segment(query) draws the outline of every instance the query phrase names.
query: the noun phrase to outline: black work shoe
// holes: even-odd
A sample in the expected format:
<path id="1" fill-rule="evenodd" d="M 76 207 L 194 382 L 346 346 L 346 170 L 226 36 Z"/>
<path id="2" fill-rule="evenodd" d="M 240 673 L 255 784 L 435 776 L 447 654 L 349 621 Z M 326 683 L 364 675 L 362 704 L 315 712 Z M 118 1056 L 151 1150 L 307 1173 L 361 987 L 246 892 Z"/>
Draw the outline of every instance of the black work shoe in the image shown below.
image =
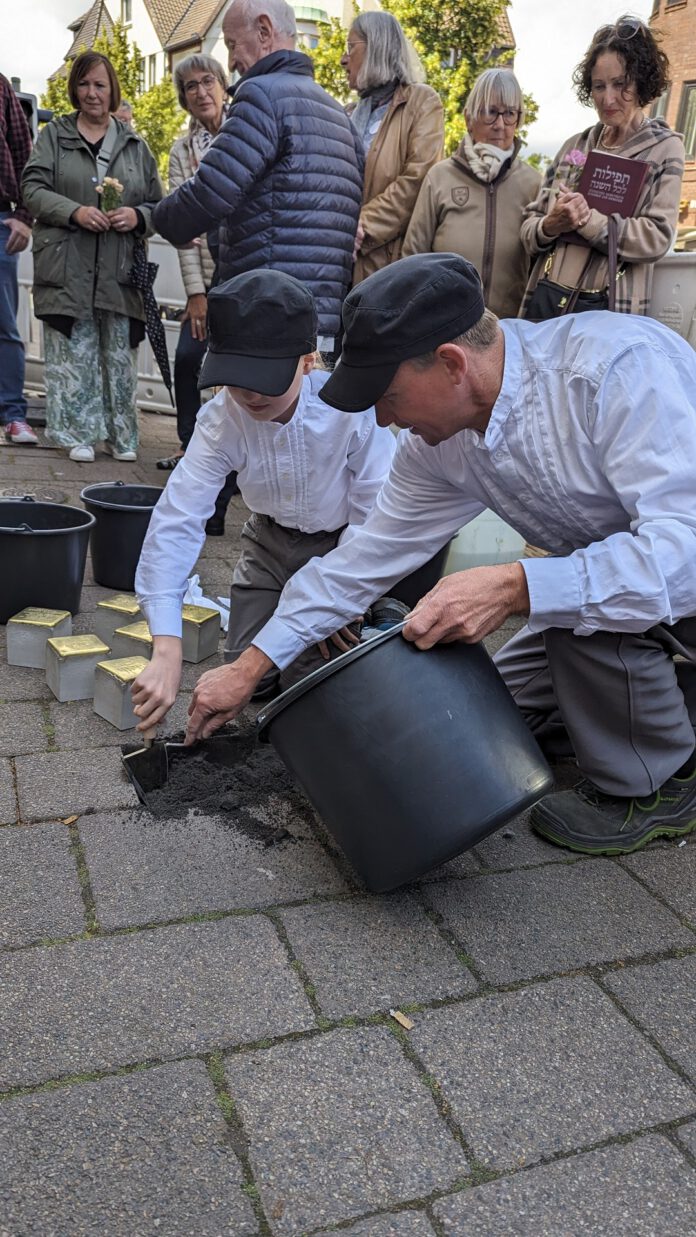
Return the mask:
<path id="1" fill-rule="evenodd" d="M 670 778 L 651 796 L 640 798 L 615 797 L 604 794 L 590 780 L 583 780 L 571 790 L 545 796 L 531 811 L 530 822 L 538 834 L 555 843 L 579 852 L 591 854 L 618 854 L 636 851 L 658 836 L 687 836 L 696 826 L 696 771 L 687 778 Z"/>
<path id="2" fill-rule="evenodd" d="M 206 522 L 205 531 L 207 536 L 223 536 L 225 531 L 224 517 L 222 518 L 216 515 L 212 515 Z"/>

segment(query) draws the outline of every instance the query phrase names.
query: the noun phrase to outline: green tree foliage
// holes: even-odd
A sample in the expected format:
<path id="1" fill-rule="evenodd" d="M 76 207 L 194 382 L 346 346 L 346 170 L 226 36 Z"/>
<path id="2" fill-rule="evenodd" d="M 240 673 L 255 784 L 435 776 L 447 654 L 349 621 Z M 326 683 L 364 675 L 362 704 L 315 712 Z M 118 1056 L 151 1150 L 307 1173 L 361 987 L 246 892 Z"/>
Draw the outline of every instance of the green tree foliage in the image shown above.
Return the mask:
<path id="1" fill-rule="evenodd" d="M 140 51 L 137 45 L 129 42 L 126 29 L 117 21 L 110 36 L 103 32 L 95 39 L 93 49 L 109 58 L 119 79 L 122 94 L 133 106 L 134 123 L 137 131 L 146 141 L 157 161 L 161 177 L 166 181 L 169 151 L 174 140 L 181 132 L 187 117 L 179 106 L 172 80 L 168 75 L 145 92 L 143 88 Z M 67 77 L 60 76 L 49 81 L 41 100 L 41 107 L 50 108 L 57 114 L 65 114 L 73 110 L 67 94 Z M 67 64 L 68 74 L 72 61 Z"/>
<path id="2" fill-rule="evenodd" d="M 344 105 L 349 101 L 351 94 L 344 69 L 340 66 L 340 60 L 345 50 L 347 32 L 338 18 L 333 17 L 327 22 L 318 23 L 318 45 L 312 49 L 306 49 L 313 60 L 316 80 L 327 92 Z"/>

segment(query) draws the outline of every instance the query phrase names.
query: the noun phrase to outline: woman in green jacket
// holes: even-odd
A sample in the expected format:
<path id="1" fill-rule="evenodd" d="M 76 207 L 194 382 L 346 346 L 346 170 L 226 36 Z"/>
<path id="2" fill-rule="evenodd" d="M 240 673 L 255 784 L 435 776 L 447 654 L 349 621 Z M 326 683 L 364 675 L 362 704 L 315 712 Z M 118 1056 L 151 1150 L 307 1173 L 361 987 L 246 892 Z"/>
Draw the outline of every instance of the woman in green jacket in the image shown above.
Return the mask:
<path id="1" fill-rule="evenodd" d="M 95 443 L 104 441 L 107 451 L 117 460 L 136 460 L 138 437 L 136 404 L 137 346 L 143 337 L 145 316 L 141 294 L 130 282 L 135 242 L 151 234 L 150 211 L 163 194 L 155 161 L 146 143 L 127 125 L 112 116 L 121 101 L 119 81 L 107 57 L 87 51 L 75 59 L 68 79 L 68 94 L 77 111 L 49 122 L 43 129 L 25 169 L 22 184 L 23 199 L 36 220 L 33 243 L 34 277 L 34 313 L 44 324 L 47 439 L 67 449 L 72 460 L 93 462 Z M 98 192 L 106 176 L 122 185 L 117 206 L 101 200 Z"/>

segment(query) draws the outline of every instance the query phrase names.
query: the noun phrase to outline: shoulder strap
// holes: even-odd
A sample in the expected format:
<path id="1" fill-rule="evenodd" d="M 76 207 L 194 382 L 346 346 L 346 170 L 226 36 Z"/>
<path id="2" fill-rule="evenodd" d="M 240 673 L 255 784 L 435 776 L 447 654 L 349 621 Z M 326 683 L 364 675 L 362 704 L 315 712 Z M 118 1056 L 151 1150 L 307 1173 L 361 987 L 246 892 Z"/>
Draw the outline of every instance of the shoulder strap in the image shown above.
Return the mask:
<path id="1" fill-rule="evenodd" d="M 99 180 L 103 181 L 104 176 L 107 173 L 113 150 L 117 138 L 118 130 L 115 120 L 111 117 L 109 125 L 104 137 L 100 150 L 96 157 L 97 168 Z"/>

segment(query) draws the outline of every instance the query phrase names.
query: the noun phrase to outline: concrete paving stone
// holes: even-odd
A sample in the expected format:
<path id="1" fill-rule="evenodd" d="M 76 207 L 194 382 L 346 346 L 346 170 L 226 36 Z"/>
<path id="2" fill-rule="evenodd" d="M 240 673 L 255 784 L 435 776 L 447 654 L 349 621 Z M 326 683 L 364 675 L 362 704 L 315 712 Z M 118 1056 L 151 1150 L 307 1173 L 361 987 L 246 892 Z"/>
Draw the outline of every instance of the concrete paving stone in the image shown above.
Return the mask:
<path id="1" fill-rule="evenodd" d="M 475 990 L 476 984 L 470 973 L 447 945 L 416 899 L 407 894 L 388 897 L 375 897 L 289 909 L 281 915 L 295 954 L 304 965 L 313 984 L 322 1013 L 330 1017 L 367 1013 L 413 1003 L 463 994 Z"/>
<path id="2" fill-rule="evenodd" d="M 55 699 L 46 683 L 45 670 L 11 666 L 5 664 L 0 667 L 0 702 L 4 702 Z"/>
<path id="3" fill-rule="evenodd" d="M 264 1209 L 275 1234 L 296 1234 L 315 1227 L 330 1225 L 451 1187 L 469 1174 L 466 1158 L 441 1120 L 426 1087 L 401 1052 L 397 1040 L 381 1027 L 334 1031 L 316 1038 L 227 1057 L 226 1068 L 230 1090 L 250 1140 L 249 1155 Z"/>
<path id="4" fill-rule="evenodd" d="M 524 625 L 524 621 L 515 615 L 505 621 L 499 629 L 485 638 L 484 645 L 490 656 L 493 657 L 497 651 L 505 645 Z"/>
<path id="5" fill-rule="evenodd" d="M 320 895 L 343 893 L 347 890 L 334 865 L 307 829 L 286 818 L 285 826 L 296 839 L 269 848 L 235 829 L 234 822 L 191 814 L 186 819 L 158 820 L 144 810 L 133 813 L 119 813 L 83 818 L 80 827 L 99 921 L 104 928 L 111 929 L 217 911 L 270 906 Z"/>
<path id="6" fill-rule="evenodd" d="M 17 818 L 17 804 L 10 760 L 0 758 L 0 824 L 13 824 Z"/>
<path id="7" fill-rule="evenodd" d="M 211 923 L 193 923 L 117 937 L 102 938 L 13 953 L 0 958 L 0 1090 L 72 1074 L 111 1069 L 134 1062 L 192 1054 L 312 1027 L 315 1021 L 300 984 L 270 924 L 261 917 L 234 917 Z"/>
<path id="8" fill-rule="evenodd" d="M 139 741 L 135 727 L 120 731 L 94 712 L 92 701 L 76 701 L 61 703 L 54 700 L 49 709 L 54 731 L 54 744 L 61 749 L 78 748 L 119 747 L 123 744 Z M 160 730 L 162 735 L 175 733 L 185 728 L 191 694 L 181 692 Z"/>
<path id="9" fill-rule="evenodd" d="M 685 846 L 671 845 L 625 857 L 622 862 L 654 891 L 662 896 L 674 910 L 696 922 L 696 840 L 692 837 Z"/>
<path id="10" fill-rule="evenodd" d="M 80 1237 L 129 1237 L 154 1234 L 250 1237 L 258 1231 L 251 1205 L 242 1191 L 243 1175 L 226 1137 L 227 1131 L 205 1068 L 200 1061 L 163 1065 L 146 1071 L 15 1098 L 0 1105 L 0 1198 L 2 1202 L 0 1232 L 41 1237 L 50 1233 Z"/>
<path id="11" fill-rule="evenodd" d="M 409 1210 L 387 1215 L 376 1216 L 340 1230 L 347 1237 L 434 1237 L 434 1231 L 424 1213 Z M 315 1237 L 330 1237 L 330 1231 L 326 1230 Z M 331 1230 L 331 1235 L 335 1234 L 336 1230 Z"/>
<path id="12" fill-rule="evenodd" d="M 615 864 L 602 860 L 587 860 L 568 865 L 555 865 L 473 877 L 465 882 L 423 886 L 423 895 L 465 946 L 486 978 L 497 984 L 573 969 L 601 962 L 642 956 L 654 950 L 693 944 L 693 934 Z"/>
<path id="13" fill-rule="evenodd" d="M 678 1139 L 690 1152 L 696 1159 L 696 1120 L 678 1128 L 675 1132 Z"/>
<path id="14" fill-rule="evenodd" d="M 606 985 L 633 1017 L 696 1082 L 696 1055 L 693 1050 L 696 1039 L 696 954 L 610 973 L 603 978 Z"/>
<path id="15" fill-rule="evenodd" d="M 431 871 L 419 879 L 414 885 L 418 886 L 425 882 L 442 881 L 443 879 L 464 877 L 474 873 L 480 873 L 482 869 L 474 849 L 463 853 L 447 863 Z"/>
<path id="16" fill-rule="evenodd" d="M 436 1082 L 478 1160 L 498 1170 L 532 1164 L 540 1159 L 693 1113 L 696 1103 L 692 1089 L 684 1084 L 606 996 L 588 978 L 555 981 L 513 992 L 495 995 L 420 1014 L 408 1038 Z"/>
<path id="17" fill-rule="evenodd" d="M 694 1205 L 696 1174 L 667 1140 L 655 1135 L 648 1135 L 625 1146 L 612 1146 L 566 1159 L 468 1190 L 435 1204 L 432 1210 L 447 1234 L 470 1237 L 604 1237 L 690 1237 L 696 1233 Z"/>
<path id="18" fill-rule="evenodd" d="M 138 802 L 136 794 L 122 767 L 118 753 L 107 748 L 99 750 L 70 750 L 18 757 L 16 763 L 21 820 L 64 818 L 66 815 L 98 810 L 107 802 L 114 808 L 135 806 Z"/>
<path id="19" fill-rule="evenodd" d="M 490 836 L 475 847 L 475 853 L 484 869 L 501 870 L 548 863 L 568 863 L 572 856 L 567 850 L 549 843 L 534 832 L 529 825 L 529 813 L 524 813 Z"/>
<path id="20" fill-rule="evenodd" d="M 75 864 L 69 850 L 70 840 L 67 828 L 60 823 L 24 826 L 0 830 L 0 947 L 25 945 L 50 937 L 55 938 L 81 933 L 85 928 L 83 904 Z"/>
<path id="21" fill-rule="evenodd" d="M 43 711 L 41 705 L 29 701 L 0 704 L 0 754 L 10 756 L 47 750 L 48 738 L 44 726 Z"/>

